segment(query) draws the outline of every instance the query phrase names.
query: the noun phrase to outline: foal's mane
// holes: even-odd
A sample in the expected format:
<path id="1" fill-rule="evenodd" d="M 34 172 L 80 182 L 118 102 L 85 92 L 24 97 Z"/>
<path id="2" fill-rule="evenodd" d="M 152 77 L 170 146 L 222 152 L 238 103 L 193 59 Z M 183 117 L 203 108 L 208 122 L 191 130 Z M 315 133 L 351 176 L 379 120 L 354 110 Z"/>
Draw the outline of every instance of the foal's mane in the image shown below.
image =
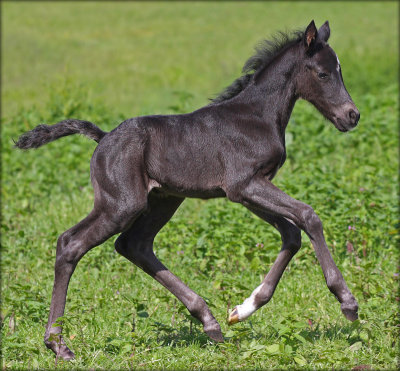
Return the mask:
<path id="1" fill-rule="evenodd" d="M 245 89 L 255 75 L 255 73 L 263 69 L 279 54 L 301 40 L 304 36 L 304 32 L 296 30 L 297 31 L 279 32 L 274 35 L 271 40 L 262 40 L 255 48 L 256 53 L 247 60 L 242 69 L 243 75 L 235 80 L 231 85 L 226 88 L 215 98 L 211 99 L 213 103 L 219 103 L 231 99 Z"/>

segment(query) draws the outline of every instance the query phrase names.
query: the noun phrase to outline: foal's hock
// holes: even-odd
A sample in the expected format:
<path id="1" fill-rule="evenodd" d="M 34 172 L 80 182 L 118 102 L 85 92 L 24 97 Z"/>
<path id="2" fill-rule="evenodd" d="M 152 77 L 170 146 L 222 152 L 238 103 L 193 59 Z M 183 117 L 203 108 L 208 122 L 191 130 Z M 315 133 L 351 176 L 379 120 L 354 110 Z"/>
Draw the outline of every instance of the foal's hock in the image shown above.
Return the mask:
<path id="1" fill-rule="evenodd" d="M 60 236 L 57 243 L 54 286 L 45 338 L 45 345 L 65 360 L 75 357 L 62 338 L 60 324 L 52 326 L 64 313 L 68 283 L 79 260 L 92 248 L 102 243 L 115 234 L 121 233 L 115 243 L 116 251 L 128 259 L 154 278 L 179 299 L 203 325 L 205 333 L 214 341 L 223 341 L 221 328 L 203 299 L 189 288 L 157 259 L 153 251 L 153 238 L 169 220 L 186 197 L 210 198 L 223 197 L 242 204 L 278 230 L 282 237 L 282 248 L 275 262 L 263 281 L 242 304 L 235 307 L 229 316 L 228 322 L 232 324 L 244 320 L 270 300 L 281 276 L 289 262 L 301 246 L 300 230 L 305 231 L 313 245 L 328 287 L 340 303 L 343 314 L 351 321 L 357 318 L 358 305 L 333 260 L 325 242 L 321 221 L 311 207 L 290 197 L 270 182 L 285 160 L 285 130 L 296 100 L 302 98 L 310 102 L 341 131 L 348 131 L 357 125 L 360 115 L 344 85 L 339 60 L 334 51 L 327 43 L 330 33 L 328 21 L 317 31 L 313 20 L 303 32 L 298 32 L 265 42 L 245 64 L 243 70 L 244 74 L 208 105 L 191 113 L 178 115 L 137 117 L 126 120 L 108 134 L 90 122 L 73 119 L 62 121 L 52 126 L 40 125 L 20 137 L 16 146 L 22 149 L 35 148 L 64 136 L 79 133 L 86 135 L 99 143 L 90 162 L 91 178 L 94 189 L 94 207 L 88 216 Z"/>

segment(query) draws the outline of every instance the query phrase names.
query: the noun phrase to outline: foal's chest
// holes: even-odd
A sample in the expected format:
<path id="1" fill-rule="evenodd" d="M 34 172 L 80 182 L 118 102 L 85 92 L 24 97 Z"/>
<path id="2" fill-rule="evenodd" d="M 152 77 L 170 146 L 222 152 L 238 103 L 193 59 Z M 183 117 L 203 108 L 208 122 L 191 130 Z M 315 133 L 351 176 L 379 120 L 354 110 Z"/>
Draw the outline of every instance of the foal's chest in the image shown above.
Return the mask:
<path id="1" fill-rule="evenodd" d="M 286 151 L 284 143 L 274 143 L 273 145 L 269 144 L 268 149 L 260 156 L 262 159 L 257 170 L 259 171 L 270 180 L 275 176 L 277 172 L 283 165 L 286 159 Z"/>

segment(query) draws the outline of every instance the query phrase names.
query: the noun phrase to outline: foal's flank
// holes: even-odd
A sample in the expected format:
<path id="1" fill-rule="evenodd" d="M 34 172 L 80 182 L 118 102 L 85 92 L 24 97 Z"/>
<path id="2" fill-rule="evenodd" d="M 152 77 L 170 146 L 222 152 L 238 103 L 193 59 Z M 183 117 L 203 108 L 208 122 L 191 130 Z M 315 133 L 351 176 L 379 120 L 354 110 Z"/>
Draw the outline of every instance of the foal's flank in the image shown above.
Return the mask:
<path id="1" fill-rule="evenodd" d="M 328 21 L 317 31 L 313 20 L 304 31 L 286 35 L 260 46 L 244 66 L 243 75 L 208 105 L 190 113 L 178 115 L 137 117 L 126 120 L 108 134 L 90 122 L 73 119 L 64 120 L 52 126 L 41 125 L 20 137 L 16 146 L 22 149 L 36 148 L 64 136 L 79 133 L 99 142 L 90 164 L 91 178 L 94 190 L 94 206 L 89 215 L 58 238 L 57 245 L 54 284 L 49 317 L 44 339 L 47 347 L 64 359 L 74 359 L 74 353 L 69 349 L 61 335 L 62 328 L 56 319 L 63 317 L 69 281 L 79 260 L 92 248 L 102 243 L 112 236 L 121 233 L 115 243 L 116 251 L 136 265 L 159 282 L 182 302 L 191 314 L 201 322 L 207 335 L 215 341 L 224 341 L 220 326 L 203 299 L 166 268 L 154 255 L 153 244 L 155 236 L 170 219 L 186 197 L 210 198 L 224 197 L 243 205 L 278 230 L 282 237 L 282 248 L 275 262 L 263 281 L 241 305 L 237 305 L 229 315 L 228 322 L 232 324 L 244 320 L 270 300 L 286 267 L 301 246 L 301 229 L 310 238 L 323 271 L 328 288 L 340 302 L 343 314 L 351 321 L 357 318 L 358 305 L 335 264 L 326 244 L 321 221 L 311 207 L 287 195 L 270 182 L 286 159 L 285 130 L 295 103 L 300 98 L 310 101 L 339 131 L 349 131 L 357 125 L 360 115 L 344 85 L 338 56 L 327 43 L 330 33 Z"/>

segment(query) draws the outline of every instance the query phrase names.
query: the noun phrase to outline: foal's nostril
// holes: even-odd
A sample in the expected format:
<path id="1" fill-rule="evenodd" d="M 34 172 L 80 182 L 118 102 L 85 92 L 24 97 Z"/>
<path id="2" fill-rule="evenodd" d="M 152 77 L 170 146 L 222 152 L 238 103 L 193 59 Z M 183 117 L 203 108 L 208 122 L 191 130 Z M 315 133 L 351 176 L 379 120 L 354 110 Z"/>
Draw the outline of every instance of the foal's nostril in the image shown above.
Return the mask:
<path id="1" fill-rule="evenodd" d="M 354 110 L 350 110 L 349 115 L 350 119 L 352 124 L 356 125 L 358 122 L 360 118 L 360 114 L 359 112 Z"/>

